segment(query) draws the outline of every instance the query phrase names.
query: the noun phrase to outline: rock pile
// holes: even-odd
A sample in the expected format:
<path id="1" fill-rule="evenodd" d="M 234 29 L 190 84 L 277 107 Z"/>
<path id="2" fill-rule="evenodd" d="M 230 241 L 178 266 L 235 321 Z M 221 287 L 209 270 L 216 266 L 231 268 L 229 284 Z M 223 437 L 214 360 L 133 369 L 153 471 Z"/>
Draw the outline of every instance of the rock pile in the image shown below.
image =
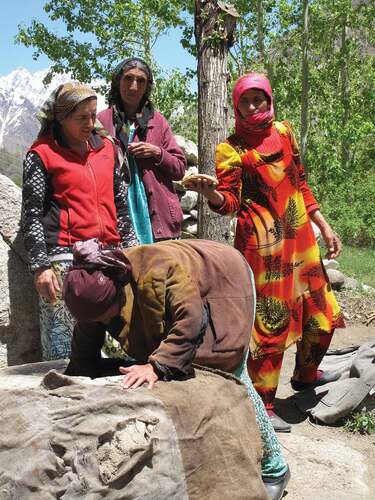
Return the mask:
<path id="1" fill-rule="evenodd" d="M 19 228 L 19 224 L 21 212 L 21 190 L 6 176 L 0 174 L 0 366 L 32 362 L 40 360 L 39 329 L 37 298 L 26 261 L 26 257 Z"/>
<path id="2" fill-rule="evenodd" d="M 365 284 L 360 283 L 359 281 L 354 278 L 346 276 L 340 269 L 339 264 L 335 259 L 323 259 L 323 263 L 325 267 L 326 271 L 333 289 L 338 291 L 349 290 L 365 291 L 370 293 L 375 291 L 375 289 Z"/>
<path id="3" fill-rule="evenodd" d="M 185 238 L 192 238 L 197 237 L 198 203 L 198 193 L 191 191 L 185 189 L 179 182 L 175 182 L 174 185 L 180 200 L 181 207 L 183 212 L 182 237 Z M 187 173 L 195 174 L 198 173 L 198 149 L 195 143 L 178 135 L 174 135 L 177 143 L 183 151 L 187 160 L 188 167 L 187 168 Z"/>

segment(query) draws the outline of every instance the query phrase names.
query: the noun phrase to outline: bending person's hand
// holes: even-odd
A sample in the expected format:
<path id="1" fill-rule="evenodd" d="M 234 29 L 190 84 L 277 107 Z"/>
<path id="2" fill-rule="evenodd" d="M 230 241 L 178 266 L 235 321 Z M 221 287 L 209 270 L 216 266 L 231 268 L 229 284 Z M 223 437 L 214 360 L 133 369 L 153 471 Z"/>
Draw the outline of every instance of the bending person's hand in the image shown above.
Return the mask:
<path id="1" fill-rule="evenodd" d="M 57 298 L 57 293 L 60 292 L 60 287 L 56 276 L 52 269 L 42 269 L 36 271 L 34 277 L 34 283 L 37 291 L 40 296 L 45 300 L 50 303 L 54 303 Z"/>
<path id="2" fill-rule="evenodd" d="M 154 145 L 146 142 L 136 142 L 134 143 L 130 143 L 128 146 L 129 153 L 133 155 L 136 158 L 153 158 L 160 159 L 161 155 L 161 151 L 160 147 Z"/>
<path id="3" fill-rule="evenodd" d="M 145 382 L 148 382 L 148 389 L 152 389 L 158 378 L 156 374 L 152 365 L 148 363 L 144 365 L 133 365 L 129 367 L 120 367 L 119 370 L 122 374 L 126 374 L 121 383 L 123 389 L 134 389 L 140 386 Z"/>

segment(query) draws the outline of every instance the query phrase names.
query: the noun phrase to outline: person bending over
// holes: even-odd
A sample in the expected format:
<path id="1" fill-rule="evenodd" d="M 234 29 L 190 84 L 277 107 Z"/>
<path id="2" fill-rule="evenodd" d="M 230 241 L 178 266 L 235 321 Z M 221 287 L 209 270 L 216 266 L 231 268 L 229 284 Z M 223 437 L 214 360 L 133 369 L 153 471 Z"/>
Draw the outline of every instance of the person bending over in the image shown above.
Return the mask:
<path id="1" fill-rule="evenodd" d="M 73 267 L 68 273 L 64 283 L 63 294 L 67 306 L 77 321 L 73 336 L 71 359 L 66 371 L 66 375 L 98 377 L 101 373 L 101 350 L 106 331 L 119 341 L 124 350 L 137 364 L 119 368 L 124 377 L 122 384 L 125 389 L 135 388 L 147 382 L 150 389 L 159 380 L 180 380 L 193 375 L 192 363 L 233 373 L 244 382 L 254 406 L 263 441 L 262 476 L 271 499 L 280 499 L 290 475 L 275 433 L 264 406 L 247 375 L 246 363 L 251 329 L 253 324 L 255 299 L 252 272 L 242 255 L 230 246 L 211 241 L 198 240 L 184 241 L 172 240 L 120 250 L 106 250 L 95 240 L 75 244 Z"/>

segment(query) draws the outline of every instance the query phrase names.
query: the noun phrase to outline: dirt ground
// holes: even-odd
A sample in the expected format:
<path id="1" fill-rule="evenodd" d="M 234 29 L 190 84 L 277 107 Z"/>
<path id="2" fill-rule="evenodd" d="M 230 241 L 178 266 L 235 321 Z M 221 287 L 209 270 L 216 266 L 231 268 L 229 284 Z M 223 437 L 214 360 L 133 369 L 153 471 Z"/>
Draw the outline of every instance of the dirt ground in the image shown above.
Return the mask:
<path id="1" fill-rule="evenodd" d="M 279 415 L 292 424 L 292 432 L 288 434 L 278 434 L 288 462 L 290 466 L 292 475 L 287 491 L 284 495 L 284 500 L 375 500 L 375 434 L 367 436 L 349 434 L 341 427 L 330 427 L 313 424 L 294 406 L 292 397 L 294 393 L 289 383 L 294 366 L 295 347 L 291 347 L 285 354 L 281 379 L 276 402 Z M 348 328 L 336 331 L 331 346 L 335 348 L 361 344 L 370 338 L 375 336 L 375 322 L 367 327 L 363 324 L 351 325 Z"/>

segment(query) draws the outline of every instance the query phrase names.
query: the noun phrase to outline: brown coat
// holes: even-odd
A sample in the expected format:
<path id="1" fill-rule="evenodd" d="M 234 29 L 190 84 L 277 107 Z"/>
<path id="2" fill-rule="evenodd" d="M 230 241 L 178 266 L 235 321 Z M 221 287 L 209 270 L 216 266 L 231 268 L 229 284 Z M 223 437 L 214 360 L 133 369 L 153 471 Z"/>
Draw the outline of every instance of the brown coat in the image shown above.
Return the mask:
<path id="1" fill-rule="evenodd" d="M 119 337 L 120 342 L 129 355 L 140 361 L 155 361 L 160 364 L 188 373 L 192 362 L 232 372 L 241 362 L 248 347 L 254 318 L 254 307 L 255 301 L 250 270 L 243 256 L 230 246 L 211 241 L 197 240 L 183 241 L 166 241 L 155 244 L 127 249 L 125 253 L 132 265 L 132 280 L 126 288 L 127 301 L 122 310 L 122 316 L 125 321 L 125 326 Z"/>
<path id="2" fill-rule="evenodd" d="M 124 251 L 132 266 L 132 275 L 129 285 L 125 286 L 126 301 L 121 311 L 123 323 L 114 321 L 109 330 L 130 356 L 141 362 L 168 367 L 174 373 L 189 374 L 192 362 L 232 373 L 239 366 L 248 348 L 255 314 L 255 297 L 251 271 L 242 255 L 230 246 L 212 241 L 198 240 L 178 241 L 174 240 L 129 248 Z M 71 368 L 75 374 L 87 374 L 87 370 L 82 370 L 82 365 L 89 366 L 95 344 L 97 360 L 104 337 L 104 326 L 99 323 L 77 324 L 73 338 Z"/>

